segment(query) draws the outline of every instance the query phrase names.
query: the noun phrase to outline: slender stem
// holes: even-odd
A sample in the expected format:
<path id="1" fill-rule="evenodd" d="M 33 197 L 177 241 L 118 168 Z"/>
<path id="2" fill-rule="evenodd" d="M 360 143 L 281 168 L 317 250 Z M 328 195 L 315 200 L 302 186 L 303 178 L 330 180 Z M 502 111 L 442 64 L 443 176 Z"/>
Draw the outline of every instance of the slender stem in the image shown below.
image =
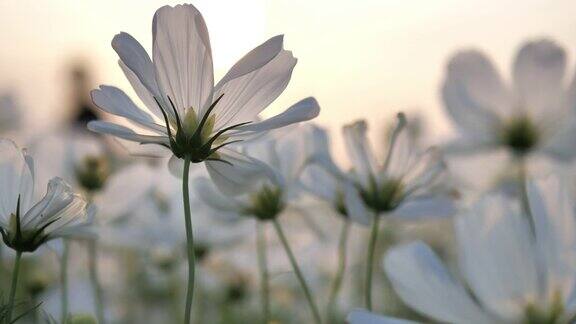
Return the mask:
<path id="1" fill-rule="evenodd" d="M 87 245 L 88 251 L 88 261 L 89 275 L 92 287 L 97 319 L 99 324 L 105 324 L 104 307 L 102 295 L 102 290 L 99 279 L 97 263 L 98 257 L 98 248 L 96 240 L 90 240 Z"/>
<path id="2" fill-rule="evenodd" d="M 257 238 L 257 247 L 258 261 L 260 273 L 260 287 L 262 310 L 263 314 L 262 318 L 264 324 L 270 323 L 271 318 L 269 286 L 269 275 L 267 263 L 267 251 L 266 247 L 267 241 L 265 232 L 264 223 L 258 221 L 256 222 Z"/>
<path id="3" fill-rule="evenodd" d="M 372 280 L 374 264 L 375 250 L 378 236 L 379 228 L 379 222 L 380 220 L 379 216 L 375 216 L 372 226 L 368 249 L 366 268 L 365 283 L 364 292 L 365 290 L 365 307 L 370 311 L 372 311 Z"/>
<path id="4" fill-rule="evenodd" d="M 304 292 L 309 305 L 314 317 L 314 322 L 317 324 L 321 324 L 321 319 L 320 314 L 311 294 L 310 290 L 301 271 L 285 236 L 281 226 L 277 219 L 274 219 L 273 222 L 275 229 L 288 256 L 294 271 L 297 277 Z"/>
<path id="5" fill-rule="evenodd" d="M 186 156 L 184 161 L 183 182 L 183 197 L 185 220 L 187 243 L 188 269 L 188 281 L 186 299 L 185 320 L 185 324 L 189 324 L 191 319 L 191 313 L 194 289 L 195 265 L 195 260 L 194 245 L 189 197 L 189 177 L 190 157 Z"/>
<path id="6" fill-rule="evenodd" d="M 535 226 L 534 221 L 530 207 L 527 188 L 527 183 L 528 179 L 527 170 L 525 159 L 520 158 L 518 162 L 519 169 L 518 184 L 518 193 L 521 204 L 521 206 L 525 216 L 526 216 L 533 232 L 535 232 Z"/>
<path id="7" fill-rule="evenodd" d="M 9 324 L 11 323 L 13 309 L 15 304 L 15 298 L 16 292 L 19 273 L 20 264 L 22 252 L 18 251 L 16 254 L 12 276 L 11 288 L 10 292 L 7 312 L 6 323 Z"/>
<path id="8" fill-rule="evenodd" d="M 61 267 L 60 271 L 61 279 L 60 277 L 61 283 L 61 323 L 65 324 L 68 316 L 68 302 L 69 304 L 68 295 L 68 270 L 70 247 L 70 242 L 64 238 L 63 245 L 63 253 L 61 259 Z"/>
<path id="9" fill-rule="evenodd" d="M 350 221 L 347 217 L 343 221 L 339 238 L 338 249 L 338 267 L 331 288 L 329 295 L 328 301 L 326 318 L 330 319 L 330 323 L 335 323 L 336 321 L 335 305 L 341 288 L 345 272 L 347 260 L 346 259 L 346 253 L 348 237 L 350 226 Z"/>

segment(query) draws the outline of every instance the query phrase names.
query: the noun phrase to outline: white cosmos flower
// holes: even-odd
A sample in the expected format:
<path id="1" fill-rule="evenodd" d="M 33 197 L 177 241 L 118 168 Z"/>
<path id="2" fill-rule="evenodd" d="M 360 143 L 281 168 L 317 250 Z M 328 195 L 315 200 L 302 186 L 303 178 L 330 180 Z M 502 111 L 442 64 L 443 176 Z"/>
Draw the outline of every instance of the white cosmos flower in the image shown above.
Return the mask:
<path id="1" fill-rule="evenodd" d="M 363 224 L 368 224 L 370 220 L 365 217 L 368 213 L 360 195 L 355 186 L 353 177 L 349 174 L 345 172 L 334 162 L 330 149 L 329 139 L 326 130 L 314 125 L 307 127 L 305 135 L 310 138 L 305 141 L 309 143 L 307 155 L 309 155 L 306 167 L 302 173 L 301 182 L 304 188 L 315 196 L 329 203 L 335 211 L 344 217 L 350 217 L 350 219 Z"/>
<path id="2" fill-rule="evenodd" d="M 398 122 L 390 137 L 386 155 L 383 159 L 377 159 L 367 139 L 367 125 L 365 121 L 359 121 L 344 127 L 343 131 L 349 157 L 353 165 L 353 176 L 355 180 L 355 188 L 367 207 L 376 215 L 385 214 L 390 217 L 405 219 L 419 219 L 433 217 L 443 217 L 452 215 L 454 211 L 453 203 L 446 195 L 436 194 L 431 189 L 445 170 L 445 165 L 437 149 L 431 148 L 423 152 L 417 148 L 406 128 L 406 118 L 401 112 L 398 116 Z M 368 223 L 373 219 L 369 214 L 362 216 L 364 223 Z"/>
<path id="3" fill-rule="evenodd" d="M 285 209 L 290 201 L 297 197 L 301 189 L 299 182 L 299 176 L 306 161 L 306 143 L 305 138 L 301 133 L 300 127 L 295 127 L 288 132 L 281 134 L 275 134 L 269 138 L 249 143 L 243 147 L 245 153 L 250 157 L 254 170 L 252 177 L 242 177 L 232 173 L 227 177 L 228 181 L 236 182 L 239 187 L 243 188 L 243 192 L 233 196 L 220 192 L 205 179 L 199 179 L 195 184 L 196 192 L 201 199 L 214 210 L 218 211 L 215 216 L 222 218 L 236 219 L 247 216 L 256 218 L 260 220 L 270 220 L 279 216 Z M 224 184 L 217 187 L 226 187 Z"/>
<path id="4" fill-rule="evenodd" d="M 47 241 L 61 237 L 79 235 L 86 235 L 93 216 L 93 210 L 87 207 L 87 202 L 79 195 L 74 193 L 70 187 L 61 178 L 54 178 L 49 181 L 46 194 L 38 201 L 34 200 L 34 170 L 32 158 L 22 151 L 10 140 L 0 139 L 0 231 L 6 245 L 20 252 L 33 252 L 41 245 Z"/>
<path id="5" fill-rule="evenodd" d="M 565 82 L 566 66 L 566 52 L 551 40 L 544 39 L 526 43 L 519 50 L 513 65 L 511 85 L 504 81 L 491 61 L 481 51 L 469 50 L 458 53 L 449 61 L 442 91 L 443 98 L 446 109 L 459 131 L 460 137 L 446 147 L 450 151 L 461 153 L 485 153 L 504 149 L 509 156 L 524 157 L 539 155 L 562 161 L 571 159 L 576 151 L 574 112 L 576 89 L 576 78 L 567 86 Z"/>
<path id="6" fill-rule="evenodd" d="M 441 322 L 456 323 L 572 323 L 576 312 L 576 227 L 573 202 L 564 182 L 555 176 L 529 183 L 528 192 L 531 217 L 521 213 L 518 204 L 500 193 L 485 197 L 477 202 L 471 209 L 456 220 L 455 226 L 459 255 L 459 262 L 462 282 L 451 275 L 433 251 L 422 242 L 409 243 L 392 249 L 385 258 L 384 266 L 394 288 L 407 305 L 430 318 Z M 354 321 L 362 311 L 356 311 L 350 318 L 352 323 L 388 323 L 385 319 L 371 321 Z"/>
<path id="7" fill-rule="evenodd" d="M 227 165 L 217 161 L 238 162 L 224 146 L 233 143 L 242 138 L 316 117 L 319 112 L 318 106 L 308 101 L 302 101 L 276 116 L 260 121 L 258 115 L 283 92 L 290 79 L 296 60 L 289 51 L 283 50 L 283 36 L 273 37 L 254 49 L 237 62 L 218 83 L 214 85 L 212 55 L 207 28 L 200 12 L 193 5 L 178 5 L 174 7 L 164 6 L 156 11 L 153 21 L 153 43 L 152 60 L 140 44 L 128 33 L 120 33 L 113 38 L 112 45 L 120 57 L 120 66 L 146 108 L 137 107 L 124 92 L 115 87 L 103 86 L 91 93 L 95 104 L 105 111 L 127 119 L 133 127 L 126 127 L 103 121 L 92 122 L 87 126 L 93 131 L 113 135 L 119 138 L 144 144 L 157 144 L 169 149 L 173 154 L 173 163 L 178 163 L 187 156 L 195 163 L 206 161 L 211 176 L 216 177 L 220 174 L 219 168 Z"/>

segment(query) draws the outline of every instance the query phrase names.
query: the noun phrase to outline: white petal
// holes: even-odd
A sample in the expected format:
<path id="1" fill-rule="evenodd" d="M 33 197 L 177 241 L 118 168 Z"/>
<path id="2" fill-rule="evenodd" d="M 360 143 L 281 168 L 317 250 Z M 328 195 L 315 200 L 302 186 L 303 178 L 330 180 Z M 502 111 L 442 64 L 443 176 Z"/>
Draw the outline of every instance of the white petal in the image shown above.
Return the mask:
<path id="1" fill-rule="evenodd" d="M 360 224 L 365 225 L 370 225 L 372 222 L 374 217 L 372 213 L 366 207 L 360 193 L 357 189 L 354 184 L 350 183 L 349 181 L 345 181 L 343 185 L 344 191 L 344 200 L 347 213 L 352 220 Z"/>
<path id="2" fill-rule="evenodd" d="M 153 21 L 153 55 L 156 77 L 160 87 L 163 91 L 162 95 L 169 95 L 182 116 L 185 110 L 191 108 L 198 112 L 210 99 L 214 83 L 211 49 L 207 29 L 201 14 L 193 5 L 186 4 L 173 7 L 165 6 L 156 11 Z"/>
<path id="3" fill-rule="evenodd" d="M 106 182 L 103 192 L 95 197 L 94 203 L 99 207 L 99 219 L 105 222 L 116 219 L 119 217 L 124 216 L 140 203 L 143 199 L 147 198 L 155 183 L 154 180 L 155 170 L 145 165 L 139 163 L 124 167 L 112 175 L 110 179 Z"/>
<path id="4" fill-rule="evenodd" d="M 261 132 L 279 128 L 304 121 L 310 120 L 318 116 L 320 111 L 320 108 L 316 100 L 312 97 L 308 97 L 296 103 L 280 114 L 260 122 L 249 124 L 236 129 L 240 131 Z"/>
<path id="5" fill-rule="evenodd" d="M 314 195 L 330 203 L 334 203 L 338 197 L 337 196 L 337 191 L 339 187 L 338 181 L 333 175 L 317 164 L 309 164 L 304 170 L 301 177 L 301 182 L 305 189 Z"/>
<path id="6" fill-rule="evenodd" d="M 160 96 L 157 83 L 155 78 L 154 67 L 148 54 L 139 42 L 130 35 L 123 32 L 115 36 L 112 41 L 112 46 L 126 66 L 137 76 L 140 81 L 148 90 L 153 96 L 161 97 Z"/>
<path id="7" fill-rule="evenodd" d="M 73 193 L 71 187 L 59 178 L 53 178 L 48 184 L 46 195 L 23 216 L 21 220 L 23 230 L 31 230 L 38 229 L 48 224 L 44 231 L 51 239 L 59 237 L 64 234 L 74 234 L 75 227 L 86 225 L 89 220 L 86 201 L 79 195 Z"/>
<path id="8" fill-rule="evenodd" d="M 142 144 L 150 144 L 171 145 L 167 136 L 160 136 L 137 134 L 132 130 L 126 127 L 112 123 L 103 121 L 92 121 L 88 123 L 88 129 L 95 132 L 99 133 L 112 135 L 123 139 L 131 141 L 138 142 Z"/>
<path id="9" fill-rule="evenodd" d="M 563 84 L 566 66 L 566 54 L 564 50 L 552 41 L 544 39 L 536 41 L 529 42 L 522 46 L 517 55 L 513 69 L 514 82 L 518 103 L 523 110 L 530 116 L 534 117 L 537 122 L 544 118 L 549 119 L 560 113 L 564 113 L 562 104 L 564 99 L 563 94 L 564 88 Z"/>
<path id="10" fill-rule="evenodd" d="M 241 207 L 230 197 L 226 196 L 217 190 L 214 185 L 209 179 L 205 178 L 198 178 L 194 183 L 194 189 L 200 201 L 206 204 L 216 211 L 215 215 L 220 213 L 229 214 L 237 214 L 241 212 Z"/>
<path id="11" fill-rule="evenodd" d="M 137 107 L 131 99 L 121 90 L 115 87 L 102 85 L 99 89 L 93 90 L 90 92 L 93 101 L 98 107 L 109 113 L 126 118 L 160 134 L 166 134 L 166 127 L 161 125 L 157 124 L 155 120 L 146 112 Z"/>
<path id="12" fill-rule="evenodd" d="M 388 317 L 380 315 L 375 314 L 365 310 L 357 309 L 359 310 L 354 310 L 349 313 L 346 319 L 349 324 L 412 324 L 416 324 L 417 322 Z"/>
<path id="13" fill-rule="evenodd" d="M 559 288 L 563 298 L 568 298 L 574 289 L 576 268 L 576 228 L 573 198 L 568 189 L 566 181 L 558 176 L 551 176 L 531 182 L 528 187 L 528 192 L 530 207 L 534 221 L 537 241 L 537 246 L 541 264 L 546 265 L 544 270 L 550 300 Z"/>
<path id="14" fill-rule="evenodd" d="M 216 115 L 215 130 L 231 125 L 244 122 L 254 121 L 259 113 L 263 110 L 283 92 L 288 83 L 297 60 L 293 57 L 291 52 L 282 49 L 283 37 L 277 35 L 250 52 L 234 65 L 215 88 L 214 98 L 224 95 L 213 110 Z"/>
<path id="15" fill-rule="evenodd" d="M 126 65 L 122 60 L 119 60 L 118 63 L 134 90 L 140 99 L 148 109 L 152 113 L 160 120 L 163 121 L 164 119 L 162 112 L 155 99 L 153 94 L 144 86 L 136 74 L 131 70 Z"/>
<path id="16" fill-rule="evenodd" d="M 454 204 L 448 197 L 416 197 L 403 202 L 389 215 L 392 217 L 404 220 L 416 220 L 439 219 L 453 216 L 456 211 Z"/>
<path id="17" fill-rule="evenodd" d="M 457 323 L 495 323 L 475 303 L 462 285 L 453 279 L 437 256 L 428 246 L 421 242 L 416 242 L 392 248 L 385 257 L 384 264 L 385 270 L 395 290 L 406 304 L 425 315 L 442 322 Z"/>
<path id="18" fill-rule="evenodd" d="M 31 159 L 10 140 L 4 139 L 0 139 L 0 225 L 7 225 L 10 215 L 16 212 L 19 195 L 22 215 L 30 207 L 32 202 L 34 189 L 33 166 Z"/>
<path id="19" fill-rule="evenodd" d="M 269 179 L 271 176 L 271 170 L 265 165 L 259 161 L 230 150 L 223 149 L 219 151 L 220 158 L 232 164 L 233 165 L 219 161 L 206 161 L 206 167 L 213 182 L 220 191 L 227 195 L 237 195 L 252 191 L 260 184 L 263 179 Z"/>
<path id="20" fill-rule="evenodd" d="M 487 139 L 493 136 L 494 127 L 498 125 L 499 120 L 513 114 L 513 107 L 510 102 L 509 92 L 489 59 L 483 54 L 477 51 L 466 51 L 456 54 L 450 61 L 447 68 L 447 74 L 442 91 L 444 103 L 449 114 L 463 134 L 482 139 Z"/>
<path id="21" fill-rule="evenodd" d="M 357 173 L 361 180 L 363 186 L 367 186 L 371 176 L 375 176 L 376 172 L 376 161 L 366 135 L 367 129 L 367 125 L 365 121 L 358 121 L 352 124 L 344 126 L 343 131 L 344 138 L 348 155 L 352 163 L 352 167 Z"/>
<path id="22" fill-rule="evenodd" d="M 524 309 L 527 303 L 535 301 L 538 294 L 538 273 L 531 230 L 526 218 L 520 211 L 515 202 L 501 194 L 485 197 L 476 203 L 471 210 L 457 219 L 455 224 L 462 270 L 472 290 L 483 305 L 489 310 L 505 320 L 514 322 L 523 316 Z"/>

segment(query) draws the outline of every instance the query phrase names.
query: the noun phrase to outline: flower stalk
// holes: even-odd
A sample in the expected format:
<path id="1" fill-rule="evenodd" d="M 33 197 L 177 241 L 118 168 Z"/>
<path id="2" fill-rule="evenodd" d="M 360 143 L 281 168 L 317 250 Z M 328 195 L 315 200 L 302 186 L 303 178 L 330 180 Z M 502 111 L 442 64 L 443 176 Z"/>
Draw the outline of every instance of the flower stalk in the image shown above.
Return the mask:
<path id="1" fill-rule="evenodd" d="M 105 324 L 104 307 L 103 305 L 102 290 L 99 280 L 98 269 L 97 264 L 98 254 L 98 250 L 97 243 L 94 239 L 88 242 L 88 261 L 89 275 L 93 291 L 94 297 L 95 307 L 97 319 L 99 324 Z"/>
<path id="2" fill-rule="evenodd" d="M 339 237 L 338 250 L 338 264 L 336 273 L 332 283 L 329 295 L 328 301 L 326 318 L 330 319 L 330 323 L 337 322 L 335 308 L 339 293 L 341 289 L 346 268 L 347 261 L 346 252 L 348 239 L 350 228 L 350 221 L 348 218 L 344 218 Z"/>
<path id="3" fill-rule="evenodd" d="M 373 307 L 372 298 L 372 281 L 374 264 L 375 252 L 379 229 L 380 218 L 377 216 L 375 216 L 373 222 L 369 241 L 368 246 L 368 250 L 366 266 L 365 285 L 364 289 L 365 293 L 365 307 L 371 312 Z"/>
<path id="4" fill-rule="evenodd" d="M 280 239 L 286 253 L 287 254 L 293 269 L 299 281 L 313 315 L 315 324 L 321 324 L 321 317 L 310 290 L 302 273 L 285 235 L 280 224 L 277 219 L 273 219 L 273 223 L 278 236 Z"/>
<path id="5" fill-rule="evenodd" d="M 61 283 L 61 323 L 66 323 L 68 315 L 68 305 L 69 301 L 68 296 L 68 269 L 70 249 L 70 242 L 66 239 L 64 239 L 63 244 L 63 253 L 61 259 L 61 267 L 60 271 L 61 279 L 60 277 Z"/>
<path id="6" fill-rule="evenodd" d="M 12 319 L 12 314 L 15 303 L 15 298 L 19 273 L 21 257 L 22 253 L 21 251 L 17 251 L 16 253 L 13 272 L 12 277 L 11 288 L 9 297 L 7 313 L 6 320 L 6 324 L 10 324 Z"/>
<path id="7" fill-rule="evenodd" d="M 271 318 L 270 296 L 269 279 L 269 273 L 267 263 L 267 252 L 266 245 L 267 243 L 264 225 L 261 221 L 257 221 L 256 225 L 257 235 L 257 246 L 258 262 L 260 273 L 260 287 L 262 310 L 262 315 L 263 323 L 266 324 L 270 322 Z"/>
<path id="8" fill-rule="evenodd" d="M 191 213 L 190 208 L 189 185 L 189 171 L 191 160 L 191 156 L 186 155 L 184 159 L 183 184 L 182 183 L 183 193 L 183 202 L 184 206 L 185 220 L 187 243 L 188 273 L 188 280 L 186 298 L 185 323 L 189 324 L 191 319 L 191 312 L 193 300 L 195 273 L 195 262 L 194 243 L 192 227 Z"/>

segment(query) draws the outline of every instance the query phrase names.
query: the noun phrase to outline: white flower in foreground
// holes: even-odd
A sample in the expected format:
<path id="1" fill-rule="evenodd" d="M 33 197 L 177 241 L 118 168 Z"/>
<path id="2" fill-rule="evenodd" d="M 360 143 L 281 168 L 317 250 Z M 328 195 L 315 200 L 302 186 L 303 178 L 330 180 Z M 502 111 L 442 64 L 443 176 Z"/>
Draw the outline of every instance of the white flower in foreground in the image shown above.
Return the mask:
<path id="1" fill-rule="evenodd" d="M 568 87 L 565 83 L 566 63 L 566 52 L 551 40 L 539 40 L 524 44 L 518 52 L 512 70 L 512 82 L 509 86 L 501 77 L 489 58 L 477 50 L 469 50 L 458 53 L 449 62 L 442 92 L 445 107 L 458 129 L 461 137 L 449 145 L 447 150 L 462 153 L 482 153 L 503 149 L 511 156 L 521 158 L 536 155 L 548 157 L 561 161 L 570 160 L 576 151 L 576 124 L 574 120 L 576 85 L 575 79 Z"/>
<path id="2" fill-rule="evenodd" d="M 53 178 L 48 184 L 47 192 L 43 198 L 34 203 L 34 175 L 32 158 L 22 151 L 10 140 L 0 139 L 0 232 L 6 245 L 19 252 L 33 252 L 41 245 L 50 240 L 62 237 L 80 235 L 86 235 L 93 215 L 92 210 L 87 208 L 87 202 L 79 195 L 73 193 L 70 187 L 61 178 Z"/>
<path id="3" fill-rule="evenodd" d="M 355 179 L 356 189 L 367 207 L 375 214 L 404 219 L 416 219 L 451 216 L 454 212 L 453 202 L 445 195 L 438 195 L 430 190 L 445 170 L 445 166 L 437 150 L 432 148 L 422 152 L 414 145 L 409 133 L 405 130 L 406 122 L 404 114 L 400 113 L 398 117 L 398 122 L 390 137 L 386 155 L 383 159 L 377 159 L 366 137 L 367 126 L 365 121 L 359 121 L 344 127 L 343 131 L 349 156 L 353 166 L 353 175 Z M 364 223 L 370 223 L 374 217 L 368 215 L 363 215 Z"/>
<path id="4" fill-rule="evenodd" d="M 408 305 L 422 314 L 439 322 L 456 323 L 572 323 L 576 314 L 576 229 L 573 200 L 560 178 L 550 177 L 528 185 L 528 193 L 532 218 L 520 212 L 519 206 L 501 194 L 485 197 L 475 204 L 470 211 L 462 215 L 456 221 L 455 227 L 459 252 L 459 261 L 462 282 L 451 275 L 436 255 L 428 246 L 421 242 L 411 243 L 394 248 L 386 257 L 384 266 L 395 290 Z M 389 323 L 384 319 L 377 321 L 355 321 L 363 312 L 357 311 L 350 316 L 351 323 Z"/>
<path id="5" fill-rule="evenodd" d="M 119 138 L 144 144 L 157 144 L 170 150 L 173 155 L 173 163 L 179 163 L 178 159 L 189 159 L 192 163 L 206 162 L 211 176 L 217 177 L 225 161 L 233 164 L 237 161 L 225 146 L 249 136 L 316 117 L 319 112 L 318 106 L 304 100 L 276 116 L 260 121 L 258 115 L 283 92 L 290 79 L 296 60 L 289 51 L 283 50 L 283 36 L 273 37 L 247 54 L 231 68 L 225 76 L 214 86 L 214 81 L 211 50 L 207 28 L 199 11 L 193 5 L 179 5 L 174 7 L 166 6 L 156 10 L 153 21 L 153 51 L 151 59 L 141 45 L 128 33 L 120 33 L 113 38 L 112 45 L 120 57 L 119 64 L 146 108 L 137 107 L 122 90 L 109 86 L 102 86 L 91 94 L 95 104 L 105 111 L 127 119 L 134 127 L 130 128 L 103 121 L 92 122 L 87 126 L 93 131 L 113 135 Z"/>

